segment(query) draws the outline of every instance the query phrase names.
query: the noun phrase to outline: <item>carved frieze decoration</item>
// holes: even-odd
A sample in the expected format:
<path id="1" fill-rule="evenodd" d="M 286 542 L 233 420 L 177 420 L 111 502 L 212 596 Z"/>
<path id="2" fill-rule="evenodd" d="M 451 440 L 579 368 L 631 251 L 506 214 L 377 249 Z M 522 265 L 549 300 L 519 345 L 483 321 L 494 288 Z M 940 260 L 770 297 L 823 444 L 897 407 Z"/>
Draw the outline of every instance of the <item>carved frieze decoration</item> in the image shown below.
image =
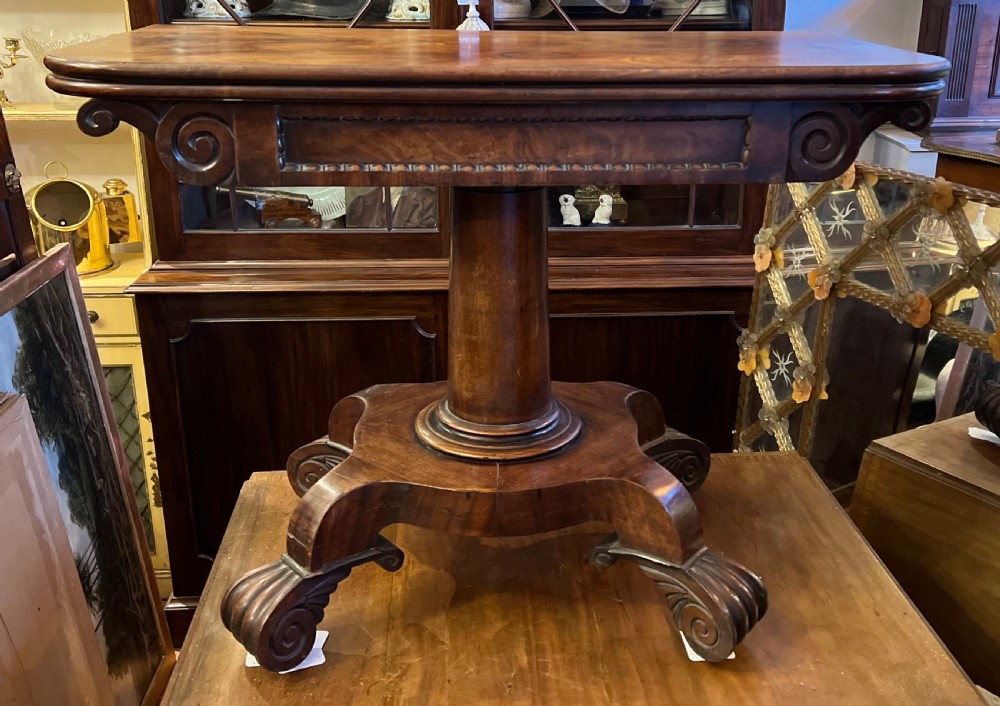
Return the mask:
<path id="1" fill-rule="evenodd" d="M 181 182 L 198 185 L 223 184 L 241 172 L 284 185 L 319 184 L 330 178 L 352 184 L 498 185 L 514 179 L 539 185 L 590 182 L 605 177 L 619 184 L 660 179 L 665 183 L 727 183 L 753 181 L 813 181 L 831 178 L 845 171 L 870 131 L 887 120 L 911 131 L 927 126 L 932 114 L 927 102 L 772 104 L 782 106 L 789 123 L 785 146 L 768 142 L 769 125 L 753 117 L 754 105 L 734 104 L 731 111 L 716 107 L 710 116 L 607 114 L 590 118 L 556 114 L 523 118 L 510 117 L 508 106 L 481 106 L 482 115 L 464 117 L 445 110 L 438 116 L 330 115 L 329 107 L 318 107 L 316 116 L 296 105 L 285 113 L 281 104 L 269 112 L 271 129 L 254 128 L 273 154 L 255 153 L 251 162 L 242 165 L 236 150 L 234 104 L 177 101 L 171 104 L 94 99 L 81 108 L 78 121 L 85 133 L 96 136 L 107 134 L 125 120 L 151 138 L 162 161 Z M 393 138 L 371 139 L 375 133 Z M 486 114 L 495 107 L 497 116 Z"/>

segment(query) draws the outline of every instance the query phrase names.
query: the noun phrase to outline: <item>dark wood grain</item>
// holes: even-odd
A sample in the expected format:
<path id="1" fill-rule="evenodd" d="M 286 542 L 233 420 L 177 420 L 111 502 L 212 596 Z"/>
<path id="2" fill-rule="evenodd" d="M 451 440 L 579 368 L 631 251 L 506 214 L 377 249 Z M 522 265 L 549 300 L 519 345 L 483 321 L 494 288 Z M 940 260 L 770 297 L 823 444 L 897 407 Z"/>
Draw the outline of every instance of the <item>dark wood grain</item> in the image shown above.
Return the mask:
<path id="1" fill-rule="evenodd" d="M 749 310 L 748 292 L 703 290 L 693 293 L 675 291 L 661 294 L 636 292 L 594 293 L 586 296 L 579 293 L 554 293 L 551 303 L 552 370 L 554 379 L 575 382 L 616 380 L 653 393 L 660 401 L 669 425 L 705 442 L 714 451 L 724 451 L 732 447 L 732 423 L 736 413 L 738 385 L 732 359 L 736 329 L 732 316 Z"/>
<path id="2" fill-rule="evenodd" d="M 925 127 L 931 116 L 928 102 L 941 91 L 948 63 L 938 58 L 838 37 L 803 33 L 608 33 L 600 44 L 579 33 L 496 32 L 461 39 L 452 31 L 371 30 L 366 32 L 280 27 L 229 27 L 216 24 L 183 28 L 156 26 L 74 47 L 46 57 L 50 88 L 95 99 L 80 112 L 80 126 L 91 135 L 107 134 L 122 118 L 145 132 L 176 177 L 189 184 L 214 185 L 234 178 L 246 184 L 323 185 L 338 181 L 350 185 L 574 185 L 609 179 L 617 183 L 730 183 L 828 179 L 844 172 L 868 132 L 888 120 L 910 130 Z M 559 69 L 572 56 L 573 73 Z"/>
<path id="3" fill-rule="evenodd" d="M 325 433 L 330 409 L 337 401 L 362 387 L 380 382 L 418 382 L 439 379 L 445 370 L 434 325 L 434 300 L 426 295 L 289 295 L 244 293 L 225 296 L 139 297 L 137 302 L 149 383 L 164 393 L 151 397 L 151 410 L 159 431 L 182 442 L 157 450 L 168 538 L 175 561 L 171 568 L 175 594 L 192 597 L 200 593 L 241 483 L 254 471 L 284 464 L 291 450 Z"/>
<path id="4" fill-rule="evenodd" d="M 758 576 L 704 546 L 700 521 L 690 495 L 674 475 L 646 453 L 647 444 L 670 437 L 655 397 L 618 383 L 553 384 L 556 402 L 587 431 L 557 453 L 519 463 L 506 456 L 495 462 L 470 463 L 465 454 L 436 448 L 399 430 L 416 425 L 419 434 L 424 411 L 443 397 L 447 384 L 378 385 L 354 395 L 363 410 L 354 429 L 351 452 L 324 472 L 318 471 L 290 519 L 286 555 L 245 575 L 234 584 L 222 604 L 222 621 L 266 668 L 276 671 L 297 665 L 310 650 L 316 626 L 331 595 L 359 562 L 390 560 L 382 567 L 396 571 L 404 559 L 394 547 L 385 555 L 382 529 L 399 522 L 466 536 L 525 536 L 595 521 L 605 522 L 615 533 L 612 541 L 595 549 L 590 561 L 607 567 L 620 557 L 637 561 L 652 579 L 663 586 L 674 622 L 697 652 L 710 662 L 722 661 L 766 613 L 768 596 Z M 505 435 L 510 425 L 492 424 L 467 434 Z M 334 412 L 331 437 L 343 432 Z M 290 462 L 289 477 L 298 476 Z M 538 447 L 546 441 L 539 432 Z"/>
<path id="5" fill-rule="evenodd" d="M 494 424 L 529 423 L 547 413 L 551 404 L 547 293 L 547 269 L 543 188 L 524 191 L 476 191 L 461 189 L 455 192 L 455 218 L 464 228 L 452 245 L 449 296 L 449 383 L 448 400 L 451 412 L 471 422 Z"/>
<path id="6" fill-rule="evenodd" d="M 935 126 L 971 127 L 992 125 L 994 130 L 1000 125 L 1000 103 L 997 99 L 997 81 L 1000 58 L 997 42 L 1000 25 L 1000 3 L 995 0 L 924 0 L 918 39 L 918 50 L 947 58 L 953 65 L 953 71 L 947 81 L 946 90 L 937 102 Z"/>
<path id="7" fill-rule="evenodd" d="M 168 87 L 160 87 L 156 101 L 120 97 L 111 86 L 115 99 L 95 98 L 81 108 L 77 124 L 88 134 L 99 137 L 112 131 L 125 119 L 152 139 L 160 157 L 178 181 L 201 187 L 232 181 L 287 186 L 348 185 L 484 186 L 581 185 L 607 181 L 623 184 L 717 184 L 790 180 L 819 181 L 841 174 L 855 157 L 863 138 L 877 126 L 890 121 L 911 131 L 925 127 L 931 116 L 928 101 L 940 88 L 939 80 L 896 98 L 882 98 L 882 90 L 867 85 L 852 99 L 823 97 L 809 100 L 795 84 L 779 84 L 762 100 L 763 92 L 698 95 L 681 83 L 650 91 L 640 87 L 611 89 L 607 95 L 591 94 L 592 88 L 569 86 L 529 94 L 513 86 L 427 88 L 405 98 L 406 88 L 395 88 L 390 95 L 367 93 L 368 89 L 336 88 L 333 96 L 281 97 L 282 88 L 273 89 L 275 106 L 235 100 L 226 87 L 204 86 L 189 100 L 175 100 Z M 81 90 L 102 97 L 106 88 L 88 84 Z M 237 145 L 253 144 L 255 149 L 237 149 Z"/>
<path id="8" fill-rule="evenodd" d="M 46 57 L 53 88 L 68 90 L 77 81 L 95 84 L 85 94 L 98 94 L 101 82 L 133 84 L 116 92 L 120 96 L 164 96 L 173 91 L 188 90 L 188 98 L 199 94 L 199 86 L 215 86 L 215 95 L 273 100 L 284 97 L 264 92 L 266 83 L 319 88 L 326 86 L 390 84 L 396 86 L 473 85 L 627 86 L 631 84 L 686 85 L 691 95 L 714 93 L 716 99 L 727 99 L 732 91 L 747 96 L 754 85 L 793 87 L 800 98 L 833 97 L 838 89 L 823 84 L 842 84 L 840 97 L 861 95 L 849 87 L 883 85 L 880 97 L 903 101 L 938 91 L 949 64 L 940 58 L 829 34 L 794 32 L 601 33 L 599 43 L 586 33 L 499 32 L 479 35 L 472 47 L 463 50 L 459 35 L 450 30 L 367 30 L 363 32 L 325 28 L 244 27 L 217 24 L 183 27 L 155 26 L 59 50 Z M 570 59 L 574 70 L 568 74 L 563 65 Z"/>
<path id="9" fill-rule="evenodd" d="M 1000 191 L 1000 145 L 997 140 L 997 129 L 977 129 L 932 131 L 931 135 L 923 141 L 923 145 L 938 153 L 936 174 L 952 182 L 990 191 Z"/>
<path id="10" fill-rule="evenodd" d="M 388 259 L 332 262 L 290 261 L 270 263 L 200 263 L 159 261 L 128 289 L 132 294 L 229 294 L 253 291 L 261 293 L 408 292 L 442 292 L 448 289 L 448 264 L 446 260 L 407 259 L 393 261 Z M 702 288 L 720 290 L 748 290 L 753 284 L 753 264 L 745 257 L 679 255 L 670 257 L 594 258 L 582 257 L 550 258 L 548 279 L 550 291 L 667 290 L 686 290 Z"/>
<path id="11" fill-rule="evenodd" d="M 264 463 L 279 466 L 296 446 L 323 435 L 328 413 L 338 398 L 376 382 L 435 380 L 445 376 L 447 315 L 445 263 L 409 268 L 383 264 L 226 269 L 153 268 L 136 287 L 140 326 L 158 436 L 174 440 L 157 452 L 168 529 L 175 591 L 180 597 L 200 594 L 239 485 Z M 729 449 L 737 394 L 733 314 L 747 311 L 753 268 L 744 262 L 718 270 L 703 262 L 680 259 L 669 262 L 575 260 L 552 264 L 552 361 L 554 378 L 575 382 L 617 380 L 654 393 L 662 401 L 668 424 L 706 442 L 715 452 Z M 422 329 L 438 335 L 431 342 L 410 327 L 389 358 L 371 352 L 383 350 L 385 331 L 415 315 Z M 364 353 L 365 365 L 342 365 L 345 358 L 356 361 L 355 347 Z M 229 441 L 224 449 L 217 446 L 218 432 Z"/>
<path id="12" fill-rule="evenodd" d="M 893 575 L 975 682 L 994 693 L 1000 691 L 1000 620 L 996 608 L 1000 600 L 1000 542 L 995 531 L 1000 521 L 1000 449 L 990 443 L 969 438 L 967 428 L 978 425 L 972 414 L 967 414 L 874 441 L 866 452 L 850 514 Z"/>
<path id="13" fill-rule="evenodd" d="M 886 120 L 914 130 L 925 125 L 948 64 L 938 59 L 822 35 L 612 33 L 599 43 L 570 34 L 515 32 L 462 36 L 453 32 L 376 30 L 366 33 L 280 27 L 241 28 L 238 40 L 226 26 L 151 27 L 48 58 L 51 88 L 93 98 L 80 112 L 78 123 L 88 135 L 104 135 L 126 120 L 146 134 L 175 179 L 200 187 L 221 184 L 455 186 L 449 309 L 449 384 L 372 388 L 356 396 L 365 404 L 350 453 L 306 492 L 289 526 L 288 558 L 262 567 L 236 583 L 222 608 L 227 627 L 272 670 L 300 661 L 329 595 L 356 564 L 373 560 L 398 569 L 399 555 L 377 533 L 397 520 L 465 534 L 524 535 L 597 519 L 612 523 L 619 535 L 594 554 L 597 561 L 631 558 L 667 590 L 674 619 L 703 656 L 716 662 L 744 638 L 766 609 L 766 591 L 751 572 L 703 549 L 696 509 L 671 473 L 644 454 L 632 418 L 663 418 L 638 412 L 641 403 L 655 408 L 655 397 L 608 383 L 561 385 L 555 397 L 549 391 L 543 195 L 538 186 L 595 183 L 736 183 L 833 178 L 847 167 L 867 133 Z M 703 615 L 713 629 L 702 634 L 693 615 Z M 560 65 L 571 58 L 576 70 L 568 77 Z"/>
<path id="14" fill-rule="evenodd" d="M 944 178 L 953 183 L 994 192 L 1000 189 L 1000 165 L 975 159 L 970 159 L 943 154 L 939 154 L 936 169 L 936 175 Z"/>
<path id="15" fill-rule="evenodd" d="M 381 385 L 357 394 L 367 406 L 353 433 L 354 451 L 335 473 L 324 476 L 291 519 L 287 552 L 297 561 L 313 571 L 362 548 L 384 526 L 400 521 L 454 533 L 475 536 L 520 536 L 601 519 L 616 527 L 630 546 L 662 555 L 681 565 L 702 548 L 698 518 L 684 504 L 686 495 L 678 482 L 641 454 L 637 427 L 626 401 L 638 391 L 616 383 L 555 384 L 557 397 L 587 424 L 588 434 L 561 454 L 520 464 L 491 463 L 472 465 L 461 459 L 441 457 L 411 437 L 393 432 L 399 426 L 413 421 L 421 409 L 444 393 L 443 383 L 431 385 Z M 357 488 L 365 494 L 395 493 L 394 484 L 407 496 L 406 502 L 355 502 L 348 495 Z M 666 512 L 641 512 L 643 503 L 679 509 L 673 523 Z M 597 485 L 622 486 L 598 493 Z M 627 477 L 633 482 L 615 485 L 612 480 Z M 335 501 L 328 505 L 318 501 L 323 495 Z M 656 405 L 655 398 L 645 395 L 645 402 Z M 383 488 L 365 487 L 378 481 Z M 354 519 L 342 524 L 344 514 Z M 341 526 L 341 532 L 326 531 Z"/>
<path id="16" fill-rule="evenodd" d="M 586 552 L 605 535 L 601 526 L 527 540 L 494 540 L 454 537 L 406 526 L 391 527 L 387 535 L 407 553 L 402 569 L 389 574 L 373 566 L 361 567 L 337 590 L 321 627 L 331 631 L 322 666 L 283 676 L 243 667 L 244 650 L 217 621 L 224 590 L 262 556 L 276 556 L 284 547 L 287 516 L 297 500 L 282 473 L 256 474 L 244 488 L 164 704 L 299 704 L 304 697 L 346 704 L 423 703 L 601 704 L 814 705 L 981 704 L 971 685 L 802 459 L 792 454 L 714 456 L 714 470 L 697 496 L 708 541 L 733 558 L 759 567 L 772 587 L 772 612 L 736 651 L 736 659 L 716 666 L 687 661 L 654 584 L 629 564 L 601 571 L 585 564 Z"/>

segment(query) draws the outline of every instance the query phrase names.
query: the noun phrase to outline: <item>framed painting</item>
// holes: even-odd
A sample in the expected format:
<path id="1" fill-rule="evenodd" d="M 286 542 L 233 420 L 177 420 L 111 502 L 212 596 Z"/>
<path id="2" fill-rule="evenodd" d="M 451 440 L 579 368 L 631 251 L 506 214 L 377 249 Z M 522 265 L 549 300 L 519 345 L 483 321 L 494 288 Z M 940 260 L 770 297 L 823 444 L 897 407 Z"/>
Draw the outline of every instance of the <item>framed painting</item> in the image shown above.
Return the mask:
<path id="1" fill-rule="evenodd" d="M 115 706 L 137 706 L 156 703 L 165 686 L 174 658 L 125 462 L 70 250 L 62 245 L 0 282 L 0 393 L 23 395 L 30 411 L 84 595 L 103 668 L 110 681 Z"/>

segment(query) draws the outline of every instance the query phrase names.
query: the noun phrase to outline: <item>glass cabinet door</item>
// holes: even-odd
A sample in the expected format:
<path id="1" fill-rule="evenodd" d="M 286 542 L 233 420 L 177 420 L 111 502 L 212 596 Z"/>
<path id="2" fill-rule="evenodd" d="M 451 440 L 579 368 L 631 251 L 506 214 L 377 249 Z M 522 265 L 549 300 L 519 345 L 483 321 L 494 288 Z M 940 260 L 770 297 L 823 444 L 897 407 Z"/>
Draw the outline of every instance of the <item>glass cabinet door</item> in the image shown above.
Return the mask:
<path id="1" fill-rule="evenodd" d="M 182 226 L 185 232 L 210 231 L 302 231 L 318 233 L 348 229 L 375 231 L 408 230 L 435 230 L 438 225 L 438 190 L 431 187 L 282 187 L 259 186 L 203 187 L 180 185 Z"/>
<path id="2" fill-rule="evenodd" d="M 336 26 L 346 26 L 363 10 L 358 27 L 374 26 L 424 28 L 432 26 L 432 19 L 439 14 L 433 26 L 452 28 L 451 19 L 464 16 L 466 7 L 456 8 L 456 0 L 375 0 L 365 9 L 365 0 L 226 0 L 232 9 L 246 23 L 290 23 Z M 667 29 L 687 13 L 682 29 L 749 30 L 753 24 L 755 3 L 751 0 L 703 0 L 688 14 L 692 0 L 558 0 L 560 6 L 581 29 L 628 28 L 621 22 L 639 20 L 642 29 Z M 492 21 L 494 29 L 532 29 L 559 28 L 564 24 L 554 10 L 553 0 L 481 0 L 479 11 L 484 18 Z M 167 20 L 173 22 L 234 22 L 217 0 L 174 0 L 163 4 Z"/>
<path id="3" fill-rule="evenodd" d="M 647 29 L 667 29 L 687 13 L 693 0 L 558 0 L 560 6 L 580 29 L 634 28 Z M 684 19 L 679 28 L 691 30 L 750 30 L 753 23 L 753 2 L 749 0 L 702 0 Z M 537 29 L 564 24 L 556 13 L 551 0 L 493 0 L 494 28 Z"/>
<path id="4" fill-rule="evenodd" d="M 365 9 L 365 0 L 226 0 L 233 12 L 247 23 L 291 23 L 336 26 L 345 26 L 363 11 L 361 26 L 393 26 L 419 28 L 429 26 L 432 0 L 375 0 Z M 164 10 L 169 22 L 233 22 L 232 18 L 216 0 L 175 0 L 164 4 Z"/>
<path id="5" fill-rule="evenodd" d="M 548 188 L 549 224 L 551 228 L 654 228 L 730 227 L 739 225 L 741 219 L 743 187 L 736 185 L 659 185 L 637 186 L 597 185 L 554 187 Z"/>

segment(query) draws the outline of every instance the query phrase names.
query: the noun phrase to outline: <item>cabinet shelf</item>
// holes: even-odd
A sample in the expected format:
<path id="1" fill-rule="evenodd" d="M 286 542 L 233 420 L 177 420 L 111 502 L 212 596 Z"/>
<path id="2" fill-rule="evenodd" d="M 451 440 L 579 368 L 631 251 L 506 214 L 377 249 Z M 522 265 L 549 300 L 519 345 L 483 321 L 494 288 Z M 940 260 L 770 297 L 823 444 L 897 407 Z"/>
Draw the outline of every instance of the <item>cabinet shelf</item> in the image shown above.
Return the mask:
<path id="1" fill-rule="evenodd" d="M 12 108 L 4 108 L 4 117 L 9 122 L 47 122 L 51 121 L 62 122 L 75 122 L 79 104 L 61 103 L 18 103 Z"/>

